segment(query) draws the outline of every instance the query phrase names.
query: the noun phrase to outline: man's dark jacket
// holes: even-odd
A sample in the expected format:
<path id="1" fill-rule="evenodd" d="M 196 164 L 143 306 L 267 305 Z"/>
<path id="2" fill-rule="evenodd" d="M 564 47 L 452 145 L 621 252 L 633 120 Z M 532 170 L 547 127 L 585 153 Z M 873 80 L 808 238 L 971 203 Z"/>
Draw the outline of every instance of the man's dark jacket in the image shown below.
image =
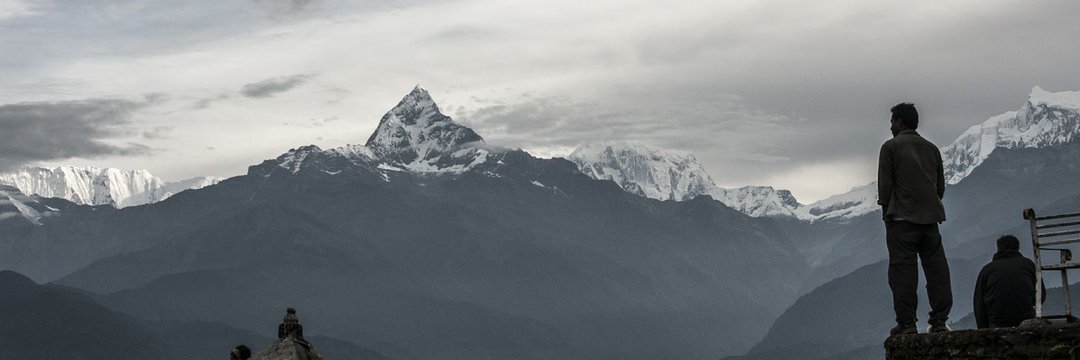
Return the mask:
<path id="1" fill-rule="evenodd" d="M 980 273 L 975 287 L 974 302 L 974 312 L 978 328 L 1018 326 L 1022 321 L 1034 317 L 1036 270 L 1033 262 L 1014 250 L 1002 250 L 995 254 L 992 262 L 983 267 Z"/>
<path id="2" fill-rule="evenodd" d="M 945 185 L 942 157 L 939 148 L 919 135 L 915 130 L 903 130 L 883 144 L 880 151 L 878 175 L 878 202 L 883 208 L 883 218 L 888 219 L 901 219 L 918 224 L 933 224 L 945 221 L 945 212 L 941 199 L 944 195 Z"/>

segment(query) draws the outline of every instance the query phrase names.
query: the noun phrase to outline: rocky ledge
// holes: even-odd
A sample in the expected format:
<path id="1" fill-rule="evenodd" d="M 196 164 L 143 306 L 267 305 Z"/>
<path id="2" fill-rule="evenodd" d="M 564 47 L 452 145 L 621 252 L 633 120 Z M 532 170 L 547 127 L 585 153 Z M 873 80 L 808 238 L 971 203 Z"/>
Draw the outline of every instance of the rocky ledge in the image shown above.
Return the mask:
<path id="1" fill-rule="evenodd" d="M 896 336 L 888 338 L 884 344 L 887 360 L 955 359 L 959 360 L 974 359 L 1080 359 L 1080 323 L 976 330 L 962 330 L 945 333 Z"/>

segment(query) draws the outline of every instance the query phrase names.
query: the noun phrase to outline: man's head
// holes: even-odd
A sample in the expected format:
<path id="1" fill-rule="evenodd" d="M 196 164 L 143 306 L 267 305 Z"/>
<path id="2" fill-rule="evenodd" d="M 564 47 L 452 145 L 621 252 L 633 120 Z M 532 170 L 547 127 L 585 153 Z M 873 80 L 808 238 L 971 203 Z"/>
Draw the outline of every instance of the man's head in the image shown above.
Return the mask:
<path id="1" fill-rule="evenodd" d="M 1004 235 L 997 239 L 997 251 L 1019 251 L 1019 240 L 1015 236 L 1009 235 Z"/>
<path id="2" fill-rule="evenodd" d="M 891 108 L 891 120 L 890 118 L 891 125 L 890 129 L 894 136 L 902 130 L 908 129 L 913 130 L 917 129 L 919 120 L 918 117 L 918 113 L 914 105 L 910 103 L 899 103 Z"/>
<path id="3" fill-rule="evenodd" d="M 230 353 L 230 360 L 244 360 L 249 359 L 251 355 L 251 351 L 247 346 L 243 345 L 239 345 L 233 349 Z"/>
<path id="4" fill-rule="evenodd" d="M 286 311 L 286 315 L 284 316 L 283 321 L 285 323 L 298 323 L 298 317 L 296 314 L 296 310 L 293 308 L 289 307 Z"/>

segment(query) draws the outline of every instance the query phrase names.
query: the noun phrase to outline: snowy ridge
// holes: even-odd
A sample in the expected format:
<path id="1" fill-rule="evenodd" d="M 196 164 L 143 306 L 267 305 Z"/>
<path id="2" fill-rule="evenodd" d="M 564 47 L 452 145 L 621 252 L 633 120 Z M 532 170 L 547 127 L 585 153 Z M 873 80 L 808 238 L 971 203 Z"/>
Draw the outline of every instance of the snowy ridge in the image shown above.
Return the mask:
<path id="1" fill-rule="evenodd" d="M 144 170 L 124 170 L 109 168 L 61 166 L 55 168 L 35 167 L 25 167 L 8 173 L 0 174 L 0 184 L 12 186 L 24 194 L 44 197 L 61 198 L 83 205 L 109 205 L 119 208 L 154 203 L 165 199 L 183 190 L 199 188 L 215 184 L 222 179 L 214 177 L 200 177 L 174 182 L 165 182 Z"/>
<path id="2" fill-rule="evenodd" d="M 324 152 L 320 148 L 314 145 L 308 145 L 295 149 L 291 149 L 287 152 L 276 159 L 278 166 L 288 170 L 294 174 L 298 173 L 305 161 L 311 154 Z"/>
<path id="3" fill-rule="evenodd" d="M 1080 92 L 1062 92 L 1052 93 L 1035 86 L 1029 95 L 1028 101 L 1017 111 L 1013 111 L 992 117 L 981 124 L 970 127 L 951 144 L 942 148 L 947 184 L 956 184 L 967 176 L 997 148 L 1033 148 L 1049 146 L 1071 142 L 1080 132 Z"/>
<path id="4" fill-rule="evenodd" d="M 631 141 L 614 141 L 581 145 L 569 155 L 567 159 L 578 165 L 581 171 L 592 178 L 613 181 L 625 190 L 638 195 L 660 200 L 688 200 L 700 195 L 710 194 L 716 187 L 709 176 L 693 155 L 684 152 L 669 150 Z"/>
<path id="5" fill-rule="evenodd" d="M 683 201 L 702 195 L 708 195 L 730 207 L 751 216 L 795 216 L 800 205 L 788 190 L 777 190 L 767 186 L 748 186 L 735 189 L 718 188 L 704 168 L 693 155 L 685 152 L 666 149 L 631 141 L 613 141 L 580 145 L 568 158 L 585 174 L 596 179 L 613 181 L 628 192 L 653 199 Z"/>
<path id="6" fill-rule="evenodd" d="M 802 206 L 789 190 L 777 190 L 770 186 L 746 186 L 734 189 L 717 188 L 710 194 L 716 199 L 728 206 L 753 217 L 772 216 L 799 217 Z"/>
<path id="7" fill-rule="evenodd" d="M 22 193 L 17 189 L 13 187 L 4 185 L 0 185 L 0 221 L 8 219 L 20 217 L 35 225 L 42 225 L 41 220 L 43 218 L 57 214 L 58 210 L 46 206 L 39 203 L 34 199 Z"/>
<path id="8" fill-rule="evenodd" d="M 852 218 L 867 214 L 880 209 L 877 203 L 877 186 L 874 182 L 866 185 L 855 187 L 845 193 L 834 195 L 804 206 L 797 211 L 796 217 L 805 220 L 810 220 L 836 218 Z"/>

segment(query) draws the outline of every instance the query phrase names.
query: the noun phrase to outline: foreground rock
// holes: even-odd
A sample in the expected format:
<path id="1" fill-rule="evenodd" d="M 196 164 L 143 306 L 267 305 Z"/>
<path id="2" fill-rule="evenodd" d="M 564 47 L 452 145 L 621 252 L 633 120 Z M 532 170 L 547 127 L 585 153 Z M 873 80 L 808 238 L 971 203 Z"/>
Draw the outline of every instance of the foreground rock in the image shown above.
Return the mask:
<path id="1" fill-rule="evenodd" d="M 1080 355 L 1080 324 L 1074 324 L 976 330 L 966 330 L 935 334 L 926 334 L 891 337 L 885 341 L 886 360 L 942 359 L 944 358 L 962 360 L 967 359 L 1074 359 Z"/>
<path id="2" fill-rule="evenodd" d="M 267 348 L 253 355 L 252 360 L 324 360 L 323 356 L 311 344 L 304 340 L 297 339 L 293 337 L 288 337 L 276 341 Z"/>

